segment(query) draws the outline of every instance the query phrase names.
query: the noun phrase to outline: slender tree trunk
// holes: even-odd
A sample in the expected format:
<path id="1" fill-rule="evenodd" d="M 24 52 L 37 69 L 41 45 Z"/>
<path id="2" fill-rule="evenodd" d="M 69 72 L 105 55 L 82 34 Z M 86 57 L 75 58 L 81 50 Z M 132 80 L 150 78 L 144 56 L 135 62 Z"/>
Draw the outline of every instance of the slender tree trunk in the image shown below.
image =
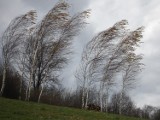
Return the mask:
<path id="1" fill-rule="evenodd" d="M 89 94 L 89 90 L 86 90 L 86 98 L 85 105 L 85 109 L 87 109 L 88 102 Z"/>
<path id="2" fill-rule="evenodd" d="M 23 68 L 20 81 L 19 96 L 19 100 L 23 99 L 22 98 L 22 85 L 24 72 L 24 66 Z"/>
<path id="3" fill-rule="evenodd" d="M 124 87 L 123 87 L 121 92 L 120 95 L 119 110 L 119 114 L 122 115 L 122 107 L 123 99 L 124 91 Z"/>
<path id="4" fill-rule="evenodd" d="M 122 89 L 120 94 L 120 98 L 118 99 L 120 99 L 119 104 L 119 113 L 121 116 L 122 112 L 122 108 L 123 98 L 124 93 L 125 81 L 123 81 L 127 78 L 123 78 L 122 85 Z"/>
<path id="5" fill-rule="evenodd" d="M 106 98 L 105 105 L 106 113 L 108 113 L 108 103 L 109 93 L 109 89 L 107 88 L 106 94 Z"/>
<path id="6" fill-rule="evenodd" d="M 19 95 L 19 100 L 21 100 L 22 88 L 22 78 L 21 76 L 20 82 Z"/>
<path id="7" fill-rule="evenodd" d="M 30 79 L 29 80 L 28 86 L 26 91 L 26 101 L 29 101 L 30 98 L 30 93 L 31 93 L 31 86 L 32 85 L 31 83 L 33 79 L 32 78 L 33 77 L 33 71 L 31 70 L 31 73 L 30 73 Z M 31 68 L 32 69 L 32 68 Z"/>
<path id="8" fill-rule="evenodd" d="M 20 72 L 22 72 L 20 82 L 19 95 L 19 100 L 23 99 L 22 98 L 22 88 L 23 80 L 24 72 L 24 68 L 25 58 L 23 59 L 22 57 L 22 63 L 23 63 L 22 67 L 22 71 Z M 21 69 L 20 68 L 20 70 L 21 70 Z"/>
<path id="9" fill-rule="evenodd" d="M 85 100 L 84 102 L 85 96 L 85 87 L 83 85 L 82 94 L 82 106 L 81 104 L 82 110 L 84 108 L 84 104 Z"/>
<path id="10" fill-rule="evenodd" d="M 103 112 L 103 100 L 102 96 L 103 96 L 101 92 L 100 95 L 100 111 Z"/>
<path id="11" fill-rule="evenodd" d="M 31 85 L 33 84 L 31 84 L 33 80 L 32 78 L 33 74 L 32 72 L 30 78 L 30 79 L 28 87 L 28 88 L 27 101 L 31 100 L 30 99 L 31 89 Z"/>
<path id="12" fill-rule="evenodd" d="M 122 112 L 122 92 L 121 90 L 120 96 L 119 109 L 119 113 L 121 116 Z"/>
<path id="13" fill-rule="evenodd" d="M 103 112 L 103 95 L 104 83 L 102 81 L 100 84 L 100 111 Z"/>
<path id="14" fill-rule="evenodd" d="M 0 94 L 0 98 L 2 96 L 4 91 L 6 79 L 6 74 L 7 68 L 5 64 L 3 71 L 3 73 L 2 84 Z"/>
<path id="15" fill-rule="evenodd" d="M 32 84 L 30 83 L 32 83 L 34 79 L 34 76 L 35 72 L 34 74 L 35 70 L 36 60 L 37 54 L 39 47 L 39 42 L 37 46 L 34 46 L 35 50 L 35 51 L 32 55 L 33 63 L 32 61 L 31 69 L 30 78 L 28 88 L 27 101 L 29 101 L 31 92 L 31 88 Z M 36 44 L 35 43 L 35 45 L 36 45 Z"/>
<path id="16" fill-rule="evenodd" d="M 43 91 L 44 87 L 43 84 L 38 98 L 38 102 L 39 104 Z"/>
<path id="17" fill-rule="evenodd" d="M 86 87 L 86 79 L 84 75 L 84 79 L 82 89 L 82 105 L 81 106 L 83 110 L 85 107 L 85 99 Z"/>

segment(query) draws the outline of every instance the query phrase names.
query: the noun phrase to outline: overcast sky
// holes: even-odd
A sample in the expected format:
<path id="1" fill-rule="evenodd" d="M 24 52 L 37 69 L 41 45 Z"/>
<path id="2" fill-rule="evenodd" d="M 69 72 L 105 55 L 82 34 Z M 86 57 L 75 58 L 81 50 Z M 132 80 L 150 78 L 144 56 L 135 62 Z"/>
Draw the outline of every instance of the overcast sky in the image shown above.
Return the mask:
<path id="1" fill-rule="evenodd" d="M 145 104 L 156 106 L 160 106 L 160 46 L 160 4 L 160 0 L 68 0 L 72 6 L 70 10 L 74 13 L 82 11 L 87 9 L 91 9 L 91 15 L 88 21 L 89 23 L 79 36 L 75 38 L 76 40 L 74 44 L 74 53 L 73 58 L 68 67 L 65 71 L 70 71 L 64 73 L 64 82 L 69 85 L 74 85 L 74 73 L 79 64 L 80 59 L 80 55 L 82 51 L 84 45 L 97 33 L 113 25 L 116 22 L 125 19 L 129 21 L 129 25 L 131 29 L 134 29 L 141 26 L 145 26 L 144 37 L 142 40 L 144 42 L 141 46 L 138 52 L 144 54 L 144 58 L 143 63 L 145 64 L 145 68 L 138 78 L 139 84 L 136 89 L 131 91 L 130 93 L 134 101 L 137 105 L 141 107 Z M 11 20 L 17 16 L 25 13 L 31 10 L 37 10 L 39 19 L 43 17 L 54 5 L 58 0 L 0 0 L 0 34 L 3 32 Z"/>

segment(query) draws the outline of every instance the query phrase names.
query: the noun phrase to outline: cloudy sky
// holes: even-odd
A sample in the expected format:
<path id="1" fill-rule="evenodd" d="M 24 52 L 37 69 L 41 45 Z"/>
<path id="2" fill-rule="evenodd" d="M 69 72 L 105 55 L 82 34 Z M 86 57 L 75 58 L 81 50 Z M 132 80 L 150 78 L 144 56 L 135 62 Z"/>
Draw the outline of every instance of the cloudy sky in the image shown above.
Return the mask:
<path id="1" fill-rule="evenodd" d="M 74 85 L 74 72 L 78 66 L 80 59 L 80 55 L 82 51 L 84 45 L 97 33 L 113 25 L 116 22 L 125 19 L 129 21 L 129 28 L 134 29 L 141 26 L 145 26 L 144 37 L 142 40 L 144 42 L 141 46 L 138 52 L 144 54 L 144 58 L 143 63 L 145 64 L 145 68 L 138 78 L 139 84 L 136 89 L 132 90 L 130 93 L 133 99 L 137 105 L 141 107 L 145 104 L 156 106 L 160 106 L 160 49 L 159 44 L 160 46 L 160 14 L 159 16 L 160 8 L 160 0 L 68 0 L 72 6 L 70 10 L 74 13 L 88 9 L 91 9 L 91 15 L 88 21 L 89 23 L 79 36 L 75 38 L 76 40 L 74 44 L 74 53 L 72 61 L 69 65 L 69 67 L 64 70 L 69 71 L 64 73 L 65 78 L 64 83 L 70 85 L 74 88 L 72 85 Z M 39 18 L 40 20 L 47 12 L 47 11 L 51 9 L 58 0 L 16 0 L 10 1 L 12 0 L 0 0 L 0 33 L 1 35 L 9 23 L 13 18 L 17 16 L 25 13 L 30 10 L 37 10 Z"/>

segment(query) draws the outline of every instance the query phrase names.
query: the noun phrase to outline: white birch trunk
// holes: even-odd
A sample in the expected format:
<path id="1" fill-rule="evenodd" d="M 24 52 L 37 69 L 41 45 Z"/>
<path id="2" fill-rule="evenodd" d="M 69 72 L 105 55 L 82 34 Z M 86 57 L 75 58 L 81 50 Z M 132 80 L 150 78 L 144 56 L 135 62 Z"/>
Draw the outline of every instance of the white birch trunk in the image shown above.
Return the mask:
<path id="1" fill-rule="evenodd" d="M 23 99 L 22 98 L 21 95 L 22 97 L 21 93 L 22 95 L 22 85 L 24 73 L 24 66 L 23 64 L 22 72 L 21 76 L 20 83 L 19 96 L 19 100 Z"/>
<path id="2" fill-rule="evenodd" d="M 33 77 L 35 69 L 36 59 L 37 54 L 39 47 L 39 43 L 38 46 L 36 48 L 34 53 L 32 57 L 33 57 L 33 61 L 31 69 L 30 78 L 29 82 L 28 89 L 27 101 L 29 101 L 31 92 L 31 88 L 32 84 L 31 84 L 33 81 Z"/>
<path id="3" fill-rule="evenodd" d="M 20 82 L 19 95 L 19 100 L 21 100 L 22 88 L 22 75 L 20 81 Z"/>
<path id="4" fill-rule="evenodd" d="M 1 89 L 0 94 L 0 96 L 2 96 L 4 91 L 6 79 L 6 74 L 7 68 L 5 64 L 3 71 L 3 76 Z"/>
<path id="5" fill-rule="evenodd" d="M 19 100 L 23 99 L 22 98 L 22 86 L 24 74 L 25 65 L 24 67 L 25 59 L 25 57 L 23 55 L 22 60 L 22 69 L 20 69 L 22 73 L 21 74 L 20 84 L 19 95 Z"/>
<path id="6" fill-rule="evenodd" d="M 85 88 L 83 86 L 82 93 L 82 107 L 81 105 L 82 109 L 84 108 L 84 104 L 85 94 Z"/>
<path id="7" fill-rule="evenodd" d="M 123 102 L 123 96 L 125 88 L 125 79 L 127 78 L 123 78 L 122 85 L 122 89 L 120 95 L 119 110 L 119 113 L 121 116 L 122 112 L 122 108 L 123 104 L 122 106 Z"/>
<path id="8" fill-rule="evenodd" d="M 44 89 L 43 81 L 42 83 L 42 87 L 38 98 L 38 103 L 39 103 Z M 46 72 L 45 76 L 44 81 L 47 79 L 48 72 L 47 72 Z M 47 71 L 49 70 L 49 66 L 47 69 Z M 45 83 L 46 82 L 44 82 L 44 83 Z"/>
<path id="9" fill-rule="evenodd" d="M 106 98 L 105 105 L 106 113 L 108 113 L 108 103 L 109 93 L 109 89 L 107 88 L 106 94 Z"/>
<path id="10" fill-rule="evenodd" d="M 103 89 L 104 85 L 102 84 L 105 84 L 101 82 L 100 85 L 100 111 L 103 112 Z"/>
<path id="11" fill-rule="evenodd" d="M 38 103 L 39 103 L 43 92 L 44 86 L 42 84 L 42 88 L 39 95 L 38 99 Z"/>
<path id="12" fill-rule="evenodd" d="M 30 97 L 31 88 L 32 76 L 33 76 L 31 71 L 30 76 L 29 83 L 28 84 L 26 92 L 26 101 L 29 101 Z"/>
<path id="13" fill-rule="evenodd" d="M 121 116 L 122 112 L 122 102 L 123 96 L 122 98 L 123 94 L 121 90 L 120 96 L 119 109 L 119 113 Z"/>
<path id="14" fill-rule="evenodd" d="M 83 110 L 85 107 L 85 99 L 86 87 L 86 79 L 84 75 L 84 79 L 82 89 L 82 105 L 81 106 Z"/>
<path id="15" fill-rule="evenodd" d="M 124 81 L 123 84 L 122 89 L 120 95 L 119 110 L 119 113 L 121 116 L 122 112 L 123 101 L 124 89 Z"/>
<path id="16" fill-rule="evenodd" d="M 89 90 L 86 90 L 86 98 L 85 105 L 85 109 L 87 109 L 88 102 L 89 94 Z"/>

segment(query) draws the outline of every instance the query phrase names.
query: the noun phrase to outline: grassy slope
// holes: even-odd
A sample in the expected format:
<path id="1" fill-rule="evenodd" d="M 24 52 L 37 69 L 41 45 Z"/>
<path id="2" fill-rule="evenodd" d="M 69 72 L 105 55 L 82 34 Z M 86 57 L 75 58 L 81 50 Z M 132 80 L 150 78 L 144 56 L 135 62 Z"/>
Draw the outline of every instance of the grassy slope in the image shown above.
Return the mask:
<path id="1" fill-rule="evenodd" d="M 21 101 L 13 100 L 8 99 L 0 98 L 0 120 L 142 120 L 140 119 L 127 117 L 110 114 L 102 113 L 98 112 L 90 111 L 83 110 L 70 108 L 65 107 L 51 106 L 53 105 L 40 104 L 29 102 L 25 102 Z"/>

